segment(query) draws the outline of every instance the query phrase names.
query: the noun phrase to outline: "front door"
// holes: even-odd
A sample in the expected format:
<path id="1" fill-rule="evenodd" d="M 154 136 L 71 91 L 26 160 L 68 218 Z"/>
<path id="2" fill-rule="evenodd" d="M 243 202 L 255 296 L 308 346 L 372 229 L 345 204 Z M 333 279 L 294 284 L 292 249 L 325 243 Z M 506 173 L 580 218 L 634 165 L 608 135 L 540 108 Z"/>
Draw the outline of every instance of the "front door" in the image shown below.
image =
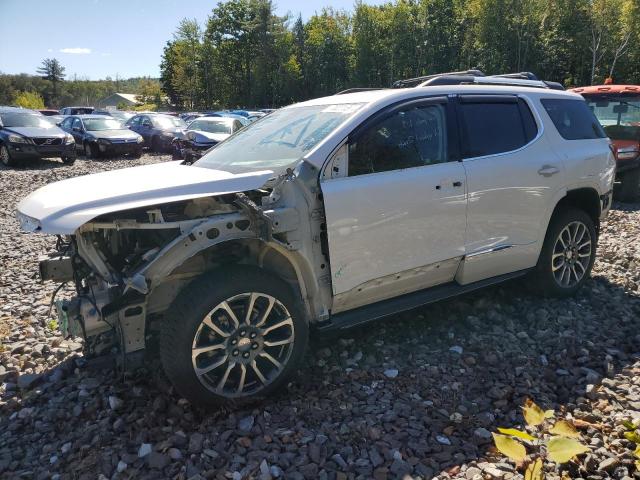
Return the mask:
<path id="1" fill-rule="evenodd" d="M 451 109 L 445 96 L 434 99 L 424 99 L 393 107 L 377 115 L 351 136 L 346 149 L 348 169 L 337 178 L 325 177 L 321 184 L 324 199 L 334 298 L 333 313 L 452 280 L 461 258 L 464 254 L 466 219 L 466 182 L 464 169 L 453 150 L 455 130 L 452 126 Z"/>

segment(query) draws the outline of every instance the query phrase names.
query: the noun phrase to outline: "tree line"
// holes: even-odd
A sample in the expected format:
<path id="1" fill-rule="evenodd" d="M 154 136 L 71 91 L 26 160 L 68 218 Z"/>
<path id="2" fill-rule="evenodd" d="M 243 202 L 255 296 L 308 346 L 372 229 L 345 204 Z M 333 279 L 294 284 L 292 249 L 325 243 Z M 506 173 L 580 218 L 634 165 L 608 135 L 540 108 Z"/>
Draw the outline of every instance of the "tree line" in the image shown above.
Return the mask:
<path id="1" fill-rule="evenodd" d="M 441 72 L 478 68 L 488 74 L 531 70 L 542 78 L 573 86 L 601 83 L 610 75 L 619 83 L 638 83 L 640 79 L 640 2 L 636 0 L 397 0 L 378 6 L 370 6 L 358 1 L 351 13 L 326 8 L 305 21 L 277 15 L 271 0 L 228 0 L 215 7 L 203 24 L 196 19 L 183 19 L 165 47 L 160 68 L 162 88 L 174 106 L 186 109 L 275 106 L 333 93 L 349 87 L 387 87 L 395 80 Z"/>
<path id="2" fill-rule="evenodd" d="M 66 78 L 65 69 L 57 59 L 44 59 L 37 71 L 39 75 L 19 74 L 0 74 L 0 105 L 13 105 L 36 109 L 52 108 L 57 109 L 66 106 L 78 105 L 87 106 L 93 106 L 100 100 L 116 92 L 137 94 L 141 102 L 147 107 L 152 107 L 162 101 L 163 97 L 158 79 L 143 77 L 123 79 L 107 77 L 103 80 L 90 80 L 74 78 Z"/>

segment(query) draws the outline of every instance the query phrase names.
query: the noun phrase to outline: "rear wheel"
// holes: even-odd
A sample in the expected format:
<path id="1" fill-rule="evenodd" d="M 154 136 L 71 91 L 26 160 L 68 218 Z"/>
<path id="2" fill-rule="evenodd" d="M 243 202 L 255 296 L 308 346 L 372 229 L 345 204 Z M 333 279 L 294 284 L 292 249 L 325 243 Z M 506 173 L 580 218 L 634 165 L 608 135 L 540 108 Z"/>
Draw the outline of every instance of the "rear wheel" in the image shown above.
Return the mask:
<path id="1" fill-rule="evenodd" d="M 206 405 L 233 403 L 245 403 L 259 399 L 278 390 L 296 370 L 305 350 L 308 336 L 308 324 L 290 287 L 280 279 L 260 270 L 248 267 L 233 267 L 203 275 L 183 290 L 170 307 L 161 331 L 160 352 L 165 372 L 179 393 L 195 404 Z"/>
<path id="2" fill-rule="evenodd" d="M 14 160 L 12 158 L 6 145 L 0 145 L 0 162 L 7 167 L 12 166 L 15 164 Z"/>
<path id="3" fill-rule="evenodd" d="M 621 184 L 622 183 L 619 195 L 619 198 L 621 201 L 630 202 L 636 201 L 640 199 L 640 168 L 624 173 Z"/>
<path id="4" fill-rule="evenodd" d="M 88 159 L 93 159 L 97 158 L 98 154 L 98 152 L 96 148 L 88 142 L 84 142 L 84 149 L 85 157 Z"/>
<path id="5" fill-rule="evenodd" d="M 535 284 L 542 293 L 557 296 L 568 296 L 573 294 L 582 286 L 589 276 L 595 259 L 597 237 L 593 221 L 584 211 L 573 208 L 567 208 L 566 210 L 556 213 L 550 223 L 536 269 L 534 273 Z"/>
<path id="6" fill-rule="evenodd" d="M 162 147 L 160 139 L 158 136 L 153 136 L 151 142 L 151 151 L 159 153 L 163 152 L 162 151 Z"/>

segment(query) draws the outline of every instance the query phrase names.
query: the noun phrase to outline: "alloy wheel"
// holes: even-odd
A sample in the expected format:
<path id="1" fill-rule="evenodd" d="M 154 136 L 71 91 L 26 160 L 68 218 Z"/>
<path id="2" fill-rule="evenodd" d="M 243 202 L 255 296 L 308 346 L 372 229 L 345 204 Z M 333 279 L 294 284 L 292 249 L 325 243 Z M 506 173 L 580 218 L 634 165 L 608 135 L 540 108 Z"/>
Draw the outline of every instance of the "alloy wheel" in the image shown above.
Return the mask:
<path id="1" fill-rule="evenodd" d="M 8 150 L 6 146 L 2 145 L 1 147 L 0 145 L 0 160 L 4 166 L 9 166 L 10 162 L 10 158 Z"/>
<path id="2" fill-rule="evenodd" d="M 232 297 L 218 304 L 203 319 L 196 332 L 192 346 L 192 363 L 195 374 L 203 386 L 215 394 L 229 398 L 237 398 L 258 394 L 279 377 L 287 364 L 293 350 L 295 335 L 293 319 L 283 304 L 273 296 L 256 292 L 247 292 Z"/>
<path id="3" fill-rule="evenodd" d="M 564 227 L 558 236 L 554 245 L 551 262 L 552 262 L 552 272 L 558 285 L 564 288 L 571 288 L 580 282 L 587 273 L 591 259 L 592 253 L 592 241 L 591 234 L 587 226 L 583 223 L 579 221 L 573 221 Z"/>

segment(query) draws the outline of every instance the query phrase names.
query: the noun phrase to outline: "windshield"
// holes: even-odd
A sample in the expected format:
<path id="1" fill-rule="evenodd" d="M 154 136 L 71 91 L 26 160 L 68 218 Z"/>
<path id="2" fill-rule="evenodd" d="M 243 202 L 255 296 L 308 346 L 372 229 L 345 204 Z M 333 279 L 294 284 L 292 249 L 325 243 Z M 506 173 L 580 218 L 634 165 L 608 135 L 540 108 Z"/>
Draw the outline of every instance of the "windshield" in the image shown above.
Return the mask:
<path id="1" fill-rule="evenodd" d="M 610 138 L 618 140 L 636 140 L 640 139 L 640 96 L 636 94 L 627 95 L 621 94 L 619 95 L 599 95 L 585 96 L 586 101 L 603 127 L 606 133 Z"/>
<path id="2" fill-rule="evenodd" d="M 274 170 L 289 166 L 301 158 L 357 110 L 363 104 L 338 104 L 336 105 L 321 105 L 281 109 L 246 127 L 211 150 L 195 164 L 201 167 L 218 169 L 232 172 L 236 171 L 259 170 L 269 169 Z"/>
<path id="3" fill-rule="evenodd" d="M 134 116 L 135 115 L 130 113 L 124 112 L 109 112 L 109 116 L 110 115 L 114 118 L 119 119 L 124 122 L 125 121 L 126 121 Z"/>
<path id="4" fill-rule="evenodd" d="M 1 113 L 0 116 L 5 127 L 28 127 L 49 128 L 53 128 L 55 125 L 45 117 L 42 115 L 30 113 Z"/>
<path id="5" fill-rule="evenodd" d="M 205 131 L 211 133 L 220 133 L 231 134 L 231 122 L 224 120 L 220 121 L 202 120 L 195 120 L 189 124 L 188 129 L 191 130 L 196 130 Z"/>
<path id="6" fill-rule="evenodd" d="M 84 124 L 87 131 L 98 131 L 107 130 L 122 129 L 124 128 L 120 121 L 116 119 L 110 118 L 93 118 L 91 119 L 83 119 Z"/>
<path id="7" fill-rule="evenodd" d="M 172 128 L 176 127 L 181 128 L 187 127 L 186 126 L 185 122 L 181 119 L 177 117 L 165 116 L 156 116 L 152 117 L 152 121 L 155 126 L 162 128 Z"/>

